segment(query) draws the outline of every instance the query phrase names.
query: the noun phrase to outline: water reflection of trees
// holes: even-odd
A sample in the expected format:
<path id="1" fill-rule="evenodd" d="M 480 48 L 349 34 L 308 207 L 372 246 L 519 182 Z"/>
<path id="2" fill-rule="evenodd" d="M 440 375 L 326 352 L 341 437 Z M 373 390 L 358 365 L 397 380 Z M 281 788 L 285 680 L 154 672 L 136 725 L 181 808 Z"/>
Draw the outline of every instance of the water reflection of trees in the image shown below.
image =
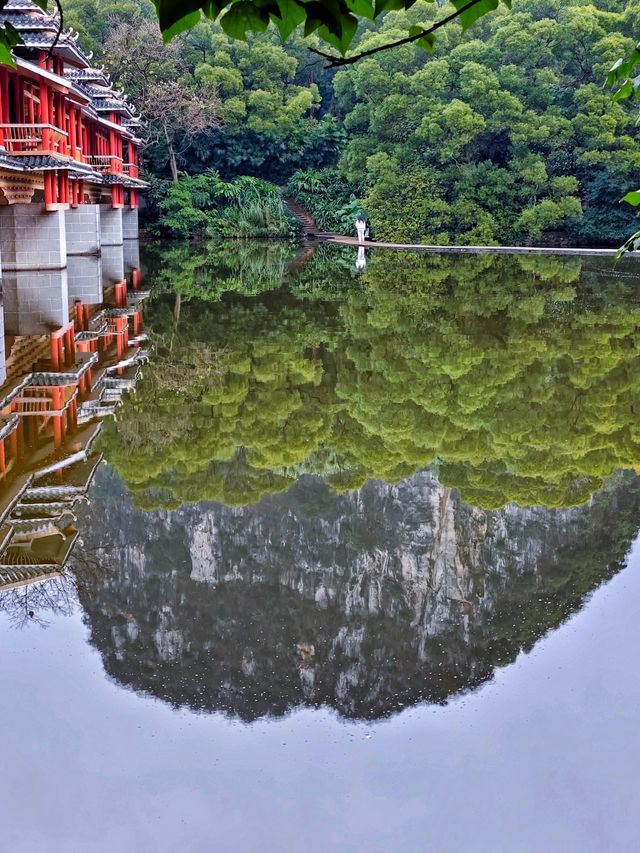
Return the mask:
<path id="1" fill-rule="evenodd" d="M 30 624 L 35 624 L 46 628 L 51 618 L 57 615 L 70 615 L 74 612 L 77 602 L 77 592 L 74 578 L 71 574 L 64 572 L 57 577 L 10 589 L 0 590 L 0 613 L 4 614 L 13 627 L 22 628 Z"/>
<path id="2" fill-rule="evenodd" d="M 77 553 L 73 553 L 68 563 L 51 577 L 10 588 L 0 589 L 0 611 L 14 628 L 23 628 L 29 625 L 36 625 L 44 628 L 48 626 L 53 618 L 60 616 L 71 616 L 77 608 L 81 594 L 86 594 L 87 588 L 94 588 L 98 579 L 104 579 L 106 569 L 104 559 L 96 557 L 96 552 L 83 544 Z"/>
<path id="3" fill-rule="evenodd" d="M 333 259 L 325 246 L 315 259 L 288 275 L 287 287 L 260 294 L 236 276 L 229 277 L 231 293 L 208 292 L 209 304 L 195 299 L 184 305 L 176 327 L 172 297 L 158 297 L 150 316 L 155 330 L 171 340 L 171 351 L 154 367 L 120 422 L 107 428 L 107 453 L 143 506 L 174 506 L 203 498 L 241 505 L 289 487 L 302 472 L 320 473 L 337 491 L 356 488 L 372 476 L 395 482 L 427 464 L 436 464 L 444 482 L 458 486 L 467 500 L 487 507 L 509 502 L 562 506 L 584 502 L 616 468 L 639 465 L 640 447 L 636 426 L 640 389 L 640 362 L 636 345 L 640 310 L 628 286 L 636 280 L 583 270 L 583 261 L 575 258 L 488 255 L 461 257 L 375 254 L 367 274 L 357 284 L 346 269 L 344 252 Z M 215 363 L 224 349 L 222 378 L 191 376 L 187 367 L 179 394 L 162 382 L 172 358 L 179 365 L 195 346 L 200 364 Z M 274 271 L 263 258 L 269 282 L 283 279 L 280 260 Z M 240 269 L 249 262 L 235 247 Z M 225 263 L 232 264 L 231 249 L 226 248 Z"/>

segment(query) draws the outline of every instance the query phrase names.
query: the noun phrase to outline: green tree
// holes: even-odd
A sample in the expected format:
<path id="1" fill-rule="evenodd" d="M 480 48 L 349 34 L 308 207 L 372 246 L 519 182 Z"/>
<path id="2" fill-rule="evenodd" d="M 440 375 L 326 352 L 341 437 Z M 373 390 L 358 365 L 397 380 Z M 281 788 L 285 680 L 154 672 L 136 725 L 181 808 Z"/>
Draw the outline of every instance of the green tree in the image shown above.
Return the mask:
<path id="1" fill-rule="evenodd" d="M 403 241 L 501 243 L 562 238 L 600 243 L 620 241 L 634 217 L 619 210 L 617 198 L 632 189 L 639 162 L 635 117 L 629 107 L 612 103 L 602 88 L 603 69 L 629 40 L 634 25 L 627 11 L 612 10 L 606 0 L 586 5 L 581 0 L 533 2 L 515 0 L 512 13 L 487 17 L 474 27 L 474 40 L 462 39 L 458 28 L 447 27 L 430 58 L 412 45 L 370 56 L 336 74 L 334 92 L 350 137 L 341 163 L 347 179 L 364 187 L 363 201 L 372 218 L 375 234 Z M 364 32 L 357 37 L 358 47 L 377 43 L 434 14 L 431 4 L 418 2 L 408 10 L 387 14 L 378 33 Z"/>

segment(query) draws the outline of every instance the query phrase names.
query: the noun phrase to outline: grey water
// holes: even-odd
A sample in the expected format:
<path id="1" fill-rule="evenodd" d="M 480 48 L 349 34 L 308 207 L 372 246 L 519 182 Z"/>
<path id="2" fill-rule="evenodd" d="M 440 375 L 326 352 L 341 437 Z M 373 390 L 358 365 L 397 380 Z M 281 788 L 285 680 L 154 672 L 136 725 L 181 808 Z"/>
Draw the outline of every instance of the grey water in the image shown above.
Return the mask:
<path id="1" fill-rule="evenodd" d="M 637 662 L 640 530 L 640 373 L 638 276 L 632 263 L 613 273 L 608 258 L 369 255 L 364 271 L 351 250 L 320 246 L 314 253 L 281 244 L 213 244 L 199 247 L 148 245 L 143 252 L 144 285 L 152 290 L 144 320 L 155 351 L 142 380 L 100 438 L 104 458 L 77 521 L 81 540 L 59 579 L 0 592 L 1 749 L 0 802 L 4 849 L 15 851 L 487 851 L 636 851 L 639 847 L 637 774 L 639 685 Z"/>

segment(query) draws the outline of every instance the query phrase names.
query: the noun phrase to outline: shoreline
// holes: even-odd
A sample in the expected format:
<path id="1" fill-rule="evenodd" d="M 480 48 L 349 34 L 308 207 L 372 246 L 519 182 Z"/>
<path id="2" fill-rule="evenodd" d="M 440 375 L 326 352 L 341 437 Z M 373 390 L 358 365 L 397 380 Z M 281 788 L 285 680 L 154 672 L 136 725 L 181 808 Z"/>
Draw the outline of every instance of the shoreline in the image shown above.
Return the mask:
<path id="1" fill-rule="evenodd" d="M 319 235 L 317 242 L 327 242 L 340 245 L 350 245 L 356 247 L 388 249 L 395 250 L 440 253 L 481 254 L 485 253 L 508 254 L 539 254 L 562 255 L 605 256 L 614 257 L 618 250 L 611 248 L 570 248 L 548 247 L 510 246 L 433 245 L 421 244 L 409 244 L 369 241 L 359 244 L 356 238 L 345 237 L 337 235 Z M 629 253 L 630 258 L 634 257 L 633 253 Z"/>

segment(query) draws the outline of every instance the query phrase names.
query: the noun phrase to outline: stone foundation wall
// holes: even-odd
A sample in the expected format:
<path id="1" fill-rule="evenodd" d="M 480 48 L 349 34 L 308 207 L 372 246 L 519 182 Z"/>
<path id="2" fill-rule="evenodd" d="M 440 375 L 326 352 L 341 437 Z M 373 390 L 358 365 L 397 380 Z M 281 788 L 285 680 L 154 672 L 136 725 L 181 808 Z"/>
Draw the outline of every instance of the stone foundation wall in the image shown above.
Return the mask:
<path id="1" fill-rule="evenodd" d="M 100 242 L 102 247 L 109 246 L 121 246 L 123 243 L 123 212 L 121 208 L 112 208 L 110 204 L 100 204 Z"/>
<path id="2" fill-rule="evenodd" d="M 65 214 L 63 210 L 47 212 L 43 203 L 32 203 L 0 206 L 0 244 L 3 271 L 48 270 L 62 270 L 66 265 L 67 252 L 66 241 Z"/>
<path id="3" fill-rule="evenodd" d="M 105 284 L 112 284 L 116 282 L 122 282 L 125 278 L 123 247 L 121 243 L 120 246 L 114 246 L 104 245 L 101 252 L 102 268 L 102 279 Z"/>
<path id="4" fill-rule="evenodd" d="M 138 208 L 126 208 L 122 210 L 123 233 L 124 240 L 134 239 L 132 240 L 137 240 L 139 236 L 138 215 Z"/>
<path id="5" fill-rule="evenodd" d="M 99 256 L 107 248 L 123 247 L 125 239 L 131 247 L 128 254 L 135 253 L 134 242 L 138 236 L 138 209 L 112 208 L 111 204 L 85 204 L 65 210 L 47 211 L 43 203 L 0 205 L 0 254 L 2 258 L 2 271 L 59 270 L 67 267 L 67 257 L 84 256 Z M 108 266 L 121 268 L 121 262 L 113 263 L 115 253 L 107 252 L 110 258 Z M 109 272 L 108 277 L 113 279 L 113 274 Z"/>
<path id="6" fill-rule="evenodd" d="M 5 335 L 47 335 L 54 329 L 64 325 L 69 322 L 69 305 L 67 269 L 53 270 L 5 272 L 2 281 Z"/>
<path id="7" fill-rule="evenodd" d="M 67 269 L 68 275 L 68 296 L 70 306 L 78 299 L 87 305 L 103 303 L 102 258 L 98 255 L 79 256 L 69 256 Z"/>
<path id="8" fill-rule="evenodd" d="M 123 252 L 125 273 L 127 276 L 135 269 L 140 269 L 141 264 L 139 244 L 137 240 L 126 239 L 123 246 L 124 250 Z"/>
<path id="9" fill-rule="evenodd" d="M 67 256 L 99 254 L 100 249 L 100 239 L 101 235 L 100 224 L 100 206 L 96 204 L 84 204 L 74 208 L 68 209 L 65 213 L 65 223 L 67 250 Z"/>

